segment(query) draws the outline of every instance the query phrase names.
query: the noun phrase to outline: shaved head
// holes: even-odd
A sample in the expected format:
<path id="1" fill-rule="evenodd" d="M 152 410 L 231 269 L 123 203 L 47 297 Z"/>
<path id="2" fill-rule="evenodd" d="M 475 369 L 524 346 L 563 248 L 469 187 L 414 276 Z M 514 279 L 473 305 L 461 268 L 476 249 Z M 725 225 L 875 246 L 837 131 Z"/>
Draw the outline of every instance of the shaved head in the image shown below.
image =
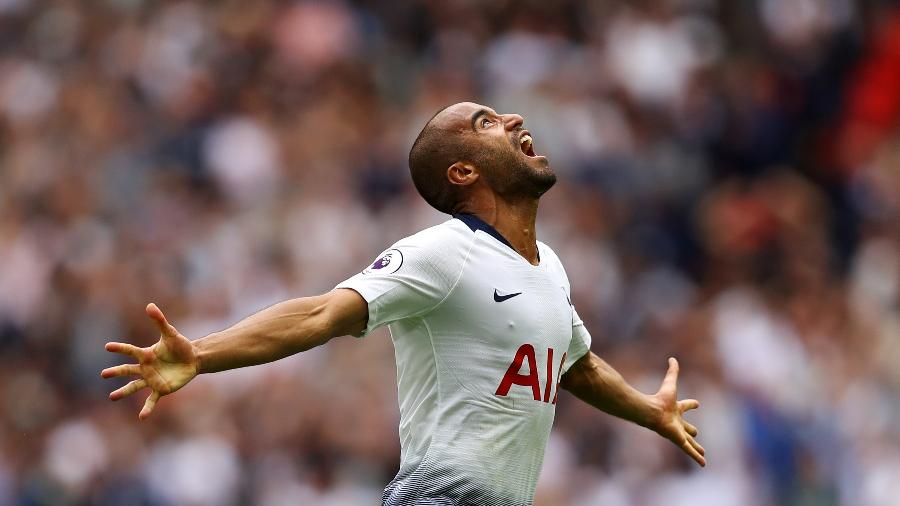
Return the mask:
<path id="1" fill-rule="evenodd" d="M 500 115 L 488 107 L 470 102 L 461 102 L 441 109 L 425 125 L 413 144 L 409 154 L 409 166 L 414 185 L 423 198 L 434 208 L 444 213 L 454 214 L 464 202 L 468 188 L 449 182 L 448 171 L 454 164 L 462 163 L 476 168 L 479 174 L 495 193 L 507 197 L 539 198 L 557 180 L 544 156 L 536 156 L 531 148 L 531 136 L 522 128 L 523 120 L 519 115 Z"/>
<path id="2" fill-rule="evenodd" d="M 444 113 L 455 106 L 451 105 L 442 109 L 430 118 L 417 137 L 409 153 L 409 164 L 412 180 L 419 193 L 432 207 L 446 214 L 452 214 L 460 196 L 459 189 L 446 180 L 445 172 L 453 164 L 471 157 L 471 153 L 467 152 L 465 143 L 461 143 L 447 123 Z"/>

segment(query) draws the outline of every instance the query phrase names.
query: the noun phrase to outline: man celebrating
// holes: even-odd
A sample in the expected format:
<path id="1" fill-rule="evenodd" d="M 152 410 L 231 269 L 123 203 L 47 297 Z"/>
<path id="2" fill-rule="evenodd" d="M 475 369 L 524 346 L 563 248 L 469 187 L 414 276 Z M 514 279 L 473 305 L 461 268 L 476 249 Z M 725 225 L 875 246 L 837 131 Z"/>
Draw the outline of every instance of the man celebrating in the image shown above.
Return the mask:
<path id="1" fill-rule="evenodd" d="M 285 301 L 252 315 L 228 329 L 191 342 L 177 332 L 154 303 L 146 311 L 161 329 L 160 341 L 145 349 L 122 343 L 107 343 L 106 350 L 129 355 L 139 361 L 103 370 L 102 377 L 141 376 L 109 395 L 115 401 L 147 387 L 152 390 L 138 416 L 147 418 L 160 397 L 176 391 L 197 375 L 269 362 L 318 346 L 339 335 L 362 336 L 387 323 L 395 346 L 400 410 L 401 469 L 384 491 L 383 505 L 531 505 L 561 386 L 602 411 L 647 427 L 675 443 L 703 467 L 705 450 L 694 440 L 698 430 L 682 418 L 685 411 L 699 407 L 698 400 L 676 400 L 677 361 L 670 357 L 668 371 L 657 394 L 645 395 L 632 388 L 614 369 L 589 350 L 591 338 L 570 301 L 570 285 L 559 259 L 549 247 L 535 239 L 535 222 L 539 199 L 557 181 L 546 157 L 534 154 L 533 140 L 518 114 L 499 114 L 486 106 L 465 102 L 442 109 L 426 124 L 410 151 L 409 164 L 415 186 L 427 203 L 454 218 L 401 240 L 380 255 L 371 266 L 322 295 Z"/>

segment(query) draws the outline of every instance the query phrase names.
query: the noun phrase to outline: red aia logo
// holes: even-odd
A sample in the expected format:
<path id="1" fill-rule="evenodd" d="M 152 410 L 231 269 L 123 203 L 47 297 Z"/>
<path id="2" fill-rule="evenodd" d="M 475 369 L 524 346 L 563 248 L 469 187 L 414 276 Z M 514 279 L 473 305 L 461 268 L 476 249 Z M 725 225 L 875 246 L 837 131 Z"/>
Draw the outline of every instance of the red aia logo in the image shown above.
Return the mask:
<path id="1" fill-rule="evenodd" d="M 554 393 L 552 402 L 550 398 L 553 373 L 553 360 L 554 352 L 553 348 L 548 348 L 546 363 L 547 371 L 547 382 L 544 389 L 543 400 L 541 394 L 534 346 L 526 343 L 519 347 L 512 362 L 506 372 L 495 394 L 499 396 L 507 396 L 512 384 L 531 387 L 534 400 L 556 405 L 561 372 L 568 353 L 563 353 L 557 370 Z M 520 373 L 523 362 L 527 362 L 528 367 L 526 375 Z"/>

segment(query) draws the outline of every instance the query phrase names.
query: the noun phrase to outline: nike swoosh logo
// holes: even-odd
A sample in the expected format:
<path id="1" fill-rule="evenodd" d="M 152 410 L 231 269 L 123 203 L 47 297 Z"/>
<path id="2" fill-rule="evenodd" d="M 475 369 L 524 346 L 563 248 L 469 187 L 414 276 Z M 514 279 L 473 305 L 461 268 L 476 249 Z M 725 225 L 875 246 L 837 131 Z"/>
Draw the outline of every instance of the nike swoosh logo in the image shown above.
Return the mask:
<path id="1" fill-rule="evenodd" d="M 523 292 L 520 292 L 509 294 L 502 295 L 498 293 L 497 289 L 495 289 L 493 297 L 495 302 L 502 302 L 519 295 Z"/>

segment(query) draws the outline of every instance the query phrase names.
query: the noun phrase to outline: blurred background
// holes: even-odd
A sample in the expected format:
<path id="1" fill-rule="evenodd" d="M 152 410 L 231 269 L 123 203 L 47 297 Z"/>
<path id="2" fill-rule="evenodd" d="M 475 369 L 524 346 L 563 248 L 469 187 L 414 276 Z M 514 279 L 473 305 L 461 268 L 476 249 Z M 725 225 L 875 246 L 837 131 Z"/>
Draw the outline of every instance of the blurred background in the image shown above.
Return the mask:
<path id="1" fill-rule="evenodd" d="M 374 505 L 399 465 L 395 370 L 386 328 L 362 340 L 347 338 L 275 364 L 201 378 L 160 404 L 150 421 L 137 422 L 142 395 L 113 405 L 105 395 L 124 382 L 100 380 L 99 371 L 122 360 L 102 350 L 107 339 L 149 345 L 158 338 L 142 308 L 155 300 L 183 334 L 198 338 L 278 300 L 323 292 L 365 267 L 379 252 L 399 238 L 446 219 L 423 203 L 409 183 L 407 149 L 425 121 L 444 105 L 470 99 L 525 116 L 539 153 L 548 153 L 560 182 L 542 201 L 538 236 L 557 250 L 572 280 L 574 302 L 594 336 L 593 349 L 645 391 L 656 390 L 670 354 L 681 360 L 680 395 L 700 398 L 704 406 L 690 415 L 708 452 L 709 467 L 701 472 L 673 446 L 645 430 L 600 414 L 567 395 L 561 398 L 535 504 L 542 506 L 900 505 L 900 9 L 896 2 L 839 0 L 453 1 L 81 1 L 0 0 L 0 505 Z"/>

